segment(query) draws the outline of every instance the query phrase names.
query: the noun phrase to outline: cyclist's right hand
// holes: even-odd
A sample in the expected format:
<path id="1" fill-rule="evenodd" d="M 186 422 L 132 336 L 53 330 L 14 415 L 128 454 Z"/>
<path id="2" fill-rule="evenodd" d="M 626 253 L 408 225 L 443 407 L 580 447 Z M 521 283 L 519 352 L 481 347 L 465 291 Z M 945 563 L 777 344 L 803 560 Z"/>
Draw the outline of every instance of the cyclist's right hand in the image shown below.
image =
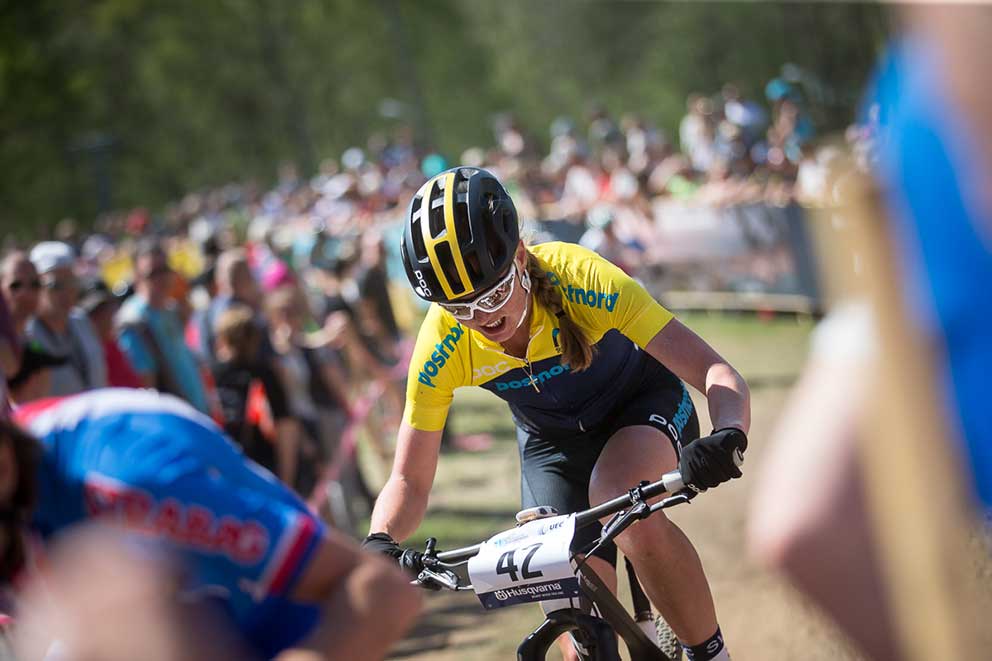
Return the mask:
<path id="1" fill-rule="evenodd" d="M 424 567 L 424 553 L 411 549 L 403 549 L 388 533 L 374 533 L 367 536 L 360 545 L 363 549 L 383 554 L 396 560 L 401 567 L 416 576 Z"/>
<path id="2" fill-rule="evenodd" d="M 697 439 L 684 446 L 679 461 L 679 468 L 686 486 L 696 491 L 702 491 L 743 475 L 734 458 L 740 458 L 747 445 L 747 438 L 744 432 L 735 428 L 726 428 L 714 432 L 708 436 Z"/>

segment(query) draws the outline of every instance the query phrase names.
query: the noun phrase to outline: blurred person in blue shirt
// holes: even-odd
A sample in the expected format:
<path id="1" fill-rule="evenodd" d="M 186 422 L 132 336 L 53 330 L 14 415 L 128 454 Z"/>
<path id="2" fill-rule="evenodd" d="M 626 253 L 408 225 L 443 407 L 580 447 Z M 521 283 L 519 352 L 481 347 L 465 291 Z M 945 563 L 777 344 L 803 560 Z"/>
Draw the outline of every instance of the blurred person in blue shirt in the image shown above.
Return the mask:
<path id="1" fill-rule="evenodd" d="M 114 530 L 134 556 L 161 569 L 175 568 L 141 599 L 132 592 L 126 627 L 79 631 L 83 623 L 102 624 L 89 609 L 107 607 L 106 614 L 120 611 L 121 603 L 109 603 L 103 592 L 57 600 L 58 614 L 40 634 L 76 633 L 65 641 L 70 658 L 133 659 L 111 650 L 134 649 L 134 626 L 149 622 L 149 612 L 165 617 L 198 606 L 217 618 L 206 625 L 179 621 L 177 634 L 235 635 L 223 658 L 331 659 L 379 660 L 413 621 L 419 609 L 419 597 L 402 574 L 382 560 L 360 553 L 356 545 L 328 528 L 284 485 L 245 457 L 211 420 L 176 398 L 147 390 L 104 389 L 69 397 L 28 402 L 14 413 L 14 423 L 0 421 L 0 510 L 7 513 L 0 523 L 0 582 L 20 588 L 44 582 L 51 601 L 65 596 L 79 580 L 65 570 L 83 566 L 107 579 L 139 581 L 125 562 L 116 570 L 93 562 L 114 549 L 103 549 L 95 559 L 72 533 L 88 530 L 108 543 Z M 162 656 L 175 643 L 193 642 L 140 638 L 143 659 L 192 658 L 181 654 Z M 56 548 L 55 563 L 42 573 L 31 559 L 45 549 Z M 105 591 L 129 597 L 110 580 Z M 98 522 L 109 529 L 92 528 Z"/>
<path id="2" fill-rule="evenodd" d="M 135 293 L 122 306 L 117 316 L 118 342 L 146 386 L 175 395 L 187 401 L 202 412 L 208 412 L 208 401 L 197 360 L 184 342 L 183 324 L 177 313 L 169 304 L 169 296 L 173 274 L 163 247 L 156 239 L 148 239 L 139 244 L 134 258 L 135 272 Z"/>
<path id="3" fill-rule="evenodd" d="M 932 416 L 946 433 L 927 441 L 961 459 L 962 477 L 971 493 L 976 511 L 987 514 L 992 506 L 992 426 L 988 413 L 987 376 L 992 368 L 992 340 L 987 327 L 988 308 L 992 306 L 992 243 L 992 200 L 988 195 L 992 164 L 992 96 L 985 82 L 992 9 L 985 7 L 916 7 L 903 11 L 910 29 L 891 45 L 871 84 L 865 111 L 876 155 L 864 160 L 872 164 L 885 214 L 884 220 L 907 315 L 897 323 L 908 324 L 927 346 L 935 399 L 922 415 Z M 835 311 L 815 336 L 811 361 L 782 420 L 764 469 L 766 475 L 755 499 L 750 525 L 752 553 L 762 562 L 782 572 L 833 619 L 871 659 L 906 659 L 887 590 L 877 528 L 872 525 L 866 488 L 867 473 L 857 443 L 873 441 L 864 430 L 880 394 L 871 390 L 873 369 L 885 347 L 870 305 Z M 966 556 L 941 559 L 967 564 Z M 914 516 L 908 506 L 895 516 Z M 908 536 L 900 541 L 911 546 L 919 541 Z"/>

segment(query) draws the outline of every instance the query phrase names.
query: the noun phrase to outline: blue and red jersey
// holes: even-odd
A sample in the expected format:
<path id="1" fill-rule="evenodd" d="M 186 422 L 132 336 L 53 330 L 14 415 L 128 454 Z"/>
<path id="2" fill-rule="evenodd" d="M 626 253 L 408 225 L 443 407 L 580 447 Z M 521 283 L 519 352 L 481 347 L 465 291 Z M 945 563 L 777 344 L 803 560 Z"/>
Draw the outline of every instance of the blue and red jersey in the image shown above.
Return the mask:
<path id="1" fill-rule="evenodd" d="M 75 524 L 94 519 L 113 522 L 178 552 L 188 573 L 190 593 L 208 596 L 221 605 L 250 644 L 264 656 L 272 656 L 306 636 L 320 614 L 315 606 L 290 602 L 288 596 L 324 535 L 323 525 L 292 492 L 268 472 L 247 459 L 208 417 L 176 398 L 147 390 L 103 389 L 64 398 L 41 400 L 17 410 L 13 417 L 41 441 L 43 450 L 39 468 L 39 500 L 32 523 L 46 540 Z"/>

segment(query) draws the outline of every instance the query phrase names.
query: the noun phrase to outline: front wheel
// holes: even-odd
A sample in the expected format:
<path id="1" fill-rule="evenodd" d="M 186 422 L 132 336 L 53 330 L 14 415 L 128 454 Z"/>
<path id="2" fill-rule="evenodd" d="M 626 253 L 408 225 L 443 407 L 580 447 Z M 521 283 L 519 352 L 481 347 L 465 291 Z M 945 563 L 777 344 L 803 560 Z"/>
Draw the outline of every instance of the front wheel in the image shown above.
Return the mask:
<path id="1" fill-rule="evenodd" d="M 611 628 L 606 628 L 597 632 L 594 637 L 590 639 L 589 632 L 580 630 L 571 633 L 572 645 L 580 661 L 621 661 L 617 637 Z"/>

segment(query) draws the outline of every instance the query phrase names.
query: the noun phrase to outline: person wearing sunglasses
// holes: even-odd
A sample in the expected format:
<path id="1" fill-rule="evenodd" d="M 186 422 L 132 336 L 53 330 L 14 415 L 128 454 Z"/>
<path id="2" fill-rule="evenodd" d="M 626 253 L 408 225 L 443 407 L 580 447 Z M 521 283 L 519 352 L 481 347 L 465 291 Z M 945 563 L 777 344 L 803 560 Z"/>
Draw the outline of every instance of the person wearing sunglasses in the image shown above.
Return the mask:
<path id="1" fill-rule="evenodd" d="M 26 253 L 22 251 L 12 251 L 0 263 L 0 291 L 9 312 L 12 325 L 19 338 L 23 338 L 28 321 L 36 314 L 38 306 L 41 287 L 41 281 L 36 269 Z"/>
<path id="2" fill-rule="evenodd" d="M 19 370 L 27 322 L 36 313 L 41 285 L 37 272 L 27 255 L 22 251 L 14 251 L 7 254 L 0 262 L 0 418 L 5 415 L 8 405 L 8 394 L 6 381 L 12 378 Z"/>
<path id="3" fill-rule="evenodd" d="M 57 241 L 46 241 L 35 245 L 28 255 L 37 272 L 40 285 L 37 313 L 26 325 L 26 335 L 50 355 L 68 357 L 66 364 L 51 369 L 51 396 L 61 396 L 107 386 L 106 364 L 103 348 L 87 315 L 78 307 L 79 291 L 75 271 L 76 253 L 70 245 Z M 22 280 L 22 286 L 34 288 L 34 280 Z"/>
<path id="4" fill-rule="evenodd" d="M 578 245 L 555 242 L 527 247 L 520 239 L 517 214 L 511 198 L 496 177 L 483 169 L 459 167 L 432 177 L 414 196 L 407 211 L 401 253 L 408 278 L 417 296 L 432 303 L 421 326 L 408 375 L 406 408 L 399 432 L 393 470 L 376 503 L 365 546 L 406 562 L 417 552 L 401 549 L 397 543 L 412 534 L 423 518 L 436 469 L 441 434 L 455 388 L 472 384 L 486 389 L 508 402 L 517 428 L 522 470 L 522 507 L 550 505 L 562 513 L 578 511 L 622 494 L 637 480 L 655 480 L 678 465 L 689 488 L 701 491 L 742 475 L 736 464 L 746 446 L 750 417 L 748 388 L 742 377 L 715 350 L 678 321 L 627 274 L 604 258 Z M 660 514 L 630 528 L 590 558 L 590 565 L 615 588 L 616 546 L 632 561 L 650 598 L 679 637 L 693 661 L 728 660 L 708 583 L 693 545 L 676 525 Z M 700 439 L 697 415 L 685 383 L 705 394 L 714 432 Z M 575 548 L 584 548 L 599 538 L 597 529 L 576 535 Z"/>

